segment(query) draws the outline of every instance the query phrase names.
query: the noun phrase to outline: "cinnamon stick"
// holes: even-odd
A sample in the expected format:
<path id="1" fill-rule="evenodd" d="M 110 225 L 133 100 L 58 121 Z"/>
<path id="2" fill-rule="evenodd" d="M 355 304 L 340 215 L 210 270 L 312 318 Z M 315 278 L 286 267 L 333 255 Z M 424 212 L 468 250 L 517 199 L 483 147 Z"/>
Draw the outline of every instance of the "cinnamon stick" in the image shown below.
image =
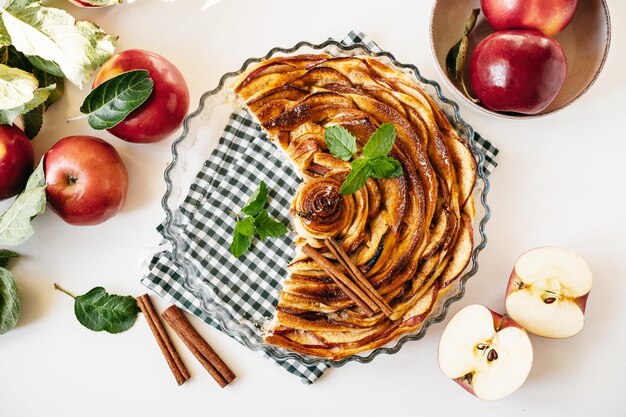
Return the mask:
<path id="1" fill-rule="evenodd" d="M 189 379 L 190 375 L 174 346 L 147 293 L 137 298 L 138 305 L 144 315 L 162 353 L 176 380 L 179 386 Z"/>
<path id="2" fill-rule="evenodd" d="M 320 253 L 308 244 L 305 244 L 302 248 L 302 252 L 317 262 L 320 267 L 326 271 L 333 280 L 348 297 L 352 299 L 365 313 L 368 317 L 374 314 L 378 309 L 377 305 L 353 282 L 334 265 Z"/>
<path id="3" fill-rule="evenodd" d="M 175 306 L 171 306 L 162 313 L 163 318 L 173 329 L 197 359 L 222 388 L 232 382 L 236 377 L 232 371 L 222 360 L 196 330 L 191 324 L 180 309 Z"/>
<path id="4" fill-rule="evenodd" d="M 328 238 L 324 241 L 328 248 L 351 276 L 360 288 L 373 300 L 383 313 L 387 317 L 391 315 L 393 311 L 389 305 L 381 295 L 365 277 L 343 249 L 343 247 L 332 238 Z"/>

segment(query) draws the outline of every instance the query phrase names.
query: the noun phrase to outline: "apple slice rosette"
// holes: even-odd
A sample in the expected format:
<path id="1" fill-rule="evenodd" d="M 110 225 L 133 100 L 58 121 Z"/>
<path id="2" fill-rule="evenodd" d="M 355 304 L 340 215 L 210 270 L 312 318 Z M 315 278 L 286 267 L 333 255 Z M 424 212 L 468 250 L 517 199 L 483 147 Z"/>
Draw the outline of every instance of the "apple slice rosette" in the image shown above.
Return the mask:
<path id="1" fill-rule="evenodd" d="M 550 338 L 563 338 L 570 337 L 580 332 L 583 328 L 586 303 L 593 281 L 592 272 L 584 260 L 572 251 L 556 247 L 543 247 L 528 251 L 519 257 L 512 272 L 506 294 L 506 309 L 509 315 L 531 333 Z"/>

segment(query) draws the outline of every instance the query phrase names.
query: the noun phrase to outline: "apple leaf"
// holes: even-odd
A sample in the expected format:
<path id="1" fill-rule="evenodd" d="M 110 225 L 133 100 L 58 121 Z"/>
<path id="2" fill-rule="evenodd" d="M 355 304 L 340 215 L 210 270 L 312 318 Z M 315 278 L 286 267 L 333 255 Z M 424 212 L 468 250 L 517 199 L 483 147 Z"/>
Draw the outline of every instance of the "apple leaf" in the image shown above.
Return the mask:
<path id="1" fill-rule="evenodd" d="M 26 113 L 21 115 L 20 118 L 22 122 L 24 132 L 27 136 L 31 140 L 37 136 L 43 125 L 43 113 L 45 109 L 45 105 L 43 104 L 39 106 Z"/>
<path id="2" fill-rule="evenodd" d="M 102 287 L 96 287 L 83 295 L 75 296 L 55 283 L 54 288 L 74 298 L 74 310 L 77 320 L 85 327 L 95 332 L 104 331 L 114 334 L 123 332 L 131 328 L 135 322 L 140 309 L 135 298 L 131 296 L 122 296 L 114 294 L 110 294 Z"/>
<path id="3" fill-rule="evenodd" d="M 63 10 L 43 6 L 39 0 L 9 0 L 5 7 L 0 9 L 0 46 L 11 44 L 19 51 L 30 57 L 38 57 L 29 59 L 34 66 L 58 76 L 58 69 L 74 84 L 80 88 L 89 81 L 91 74 L 113 54 L 118 37 L 108 35 L 92 22 L 76 21 L 70 14 Z"/>
<path id="4" fill-rule="evenodd" d="M 12 275 L 8 270 L 3 267 L 0 267 L 0 334 L 3 334 L 13 329 L 17 324 L 20 314 L 20 302 L 18 288 Z"/>
<path id="5" fill-rule="evenodd" d="M 12 124 L 15 119 L 19 116 L 27 113 L 35 109 L 46 102 L 54 89 L 57 87 L 54 83 L 51 86 L 35 89 L 33 98 L 24 104 L 14 108 L 5 110 L 0 110 L 0 124 Z"/>
<path id="6" fill-rule="evenodd" d="M 10 246 L 18 245 L 29 238 L 34 232 L 30 223 L 32 218 L 39 214 L 44 212 L 46 204 L 46 185 L 42 158 L 40 164 L 30 177 L 24 190 L 4 213 L 0 215 L 0 244 Z"/>
<path id="7" fill-rule="evenodd" d="M 473 9 L 465 25 L 462 37 L 449 51 L 446 57 L 446 68 L 449 77 L 460 84 L 466 96 L 471 100 L 475 102 L 479 101 L 471 95 L 466 85 L 464 77 L 464 71 L 467 54 L 469 43 L 469 36 L 476 24 L 477 18 L 480 13 L 480 9 Z"/>
<path id="8" fill-rule="evenodd" d="M 6 268 L 10 260 L 10 259 L 20 257 L 20 254 L 17 253 L 9 250 L 4 249 L 0 249 L 0 268 Z"/>
<path id="9" fill-rule="evenodd" d="M 38 81 L 34 75 L 22 70 L 18 68 L 13 68 L 0 63 L 0 110 L 5 110 L 14 108 L 22 105 L 33 99 L 34 93 L 38 86 Z"/>
<path id="10" fill-rule="evenodd" d="M 146 101 L 152 92 L 154 83 L 149 76 L 149 72 L 145 70 L 134 70 L 122 73 L 104 82 L 96 87 L 85 99 L 80 109 L 82 113 L 88 116 L 89 125 L 96 130 L 110 129 L 125 119 L 124 118 Z"/>

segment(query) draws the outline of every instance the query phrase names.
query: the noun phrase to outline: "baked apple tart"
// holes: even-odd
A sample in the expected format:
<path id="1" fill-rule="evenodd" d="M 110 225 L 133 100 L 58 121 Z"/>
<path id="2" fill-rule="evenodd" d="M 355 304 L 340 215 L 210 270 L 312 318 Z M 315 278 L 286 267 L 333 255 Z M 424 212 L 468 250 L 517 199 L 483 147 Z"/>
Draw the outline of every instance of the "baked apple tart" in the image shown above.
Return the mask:
<path id="1" fill-rule="evenodd" d="M 233 88 L 267 133 L 269 138 L 284 151 L 297 168 L 303 180 L 293 200 L 291 210 L 295 232 L 296 256 L 290 264 L 273 320 L 267 329 L 265 342 L 304 354 L 334 360 L 382 346 L 401 335 L 416 329 L 467 266 L 473 250 L 472 220 L 474 216 L 473 190 L 476 177 L 476 160 L 468 143 L 460 137 L 437 105 L 412 79 L 371 57 L 335 57 L 323 54 L 271 58 L 252 66 L 235 80 Z M 359 151 L 382 123 L 393 123 L 397 137 L 389 155 L 401 163 L 403 175 L 393 178 L 369 178 L 363 187 L 352 194 L 344 195 L 339 191 L 351 168 L 350 163 L 332 155 L 325 141 L 325 130 L 336 124 L 348 130 L 356 139 Z M 369 311 L 353 299 L 329 271 L 338 270 L 348 274 L 346 261 L 364 278 L 387 308 Z M 334 241 L 346 260 L 329 244 Z M 311 250 L 322 257 L 310 257 Z"/>

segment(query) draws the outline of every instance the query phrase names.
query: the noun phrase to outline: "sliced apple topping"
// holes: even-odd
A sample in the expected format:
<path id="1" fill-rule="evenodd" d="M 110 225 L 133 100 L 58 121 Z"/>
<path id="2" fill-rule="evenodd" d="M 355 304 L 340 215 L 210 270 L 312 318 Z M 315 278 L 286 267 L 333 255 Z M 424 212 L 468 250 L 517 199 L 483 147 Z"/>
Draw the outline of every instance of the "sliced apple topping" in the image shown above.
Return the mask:
<path id="1" fill-rule="evenodd" d="M 572 336 L 581 331 L 584 325 L 584 314 L 587 298 L 592 286 L 593 280 L 591 270 L 582 258 L 569 250 L 556 247 L 544 247 L 528 251 L 519 257 L 512 272 L 506 294 L 506 310 L 510 316 L 531 333 L 550 338 L 563 338 Z"/>
<path id="2" fill-rule="evenodd" d="M 450 321 L 444 330 L 440 341 L 438 359 L 442 372 L 477 397 L 489 401 L 494 401 L 508 396 L 520 387 L 526 379 L 531 367 L 533 359 L 532 346 L 525 330 L 511 319 L 496 313 L 481 305 L 470 305 L 457 313 Z"/>

